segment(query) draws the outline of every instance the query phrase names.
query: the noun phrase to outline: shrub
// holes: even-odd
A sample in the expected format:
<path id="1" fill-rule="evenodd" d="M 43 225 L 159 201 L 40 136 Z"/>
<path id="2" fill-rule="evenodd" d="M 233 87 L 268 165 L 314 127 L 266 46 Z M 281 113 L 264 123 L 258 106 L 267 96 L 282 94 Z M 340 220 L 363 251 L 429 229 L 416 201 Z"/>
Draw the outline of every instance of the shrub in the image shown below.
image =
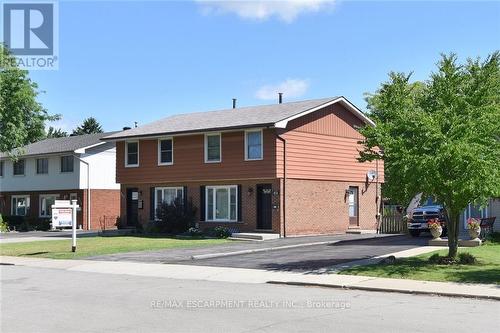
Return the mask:
<path id="1" fill-rule="evenodd" d="M 463 253 L 459 253 L 458 256 L 458 263 L 463 265 L 467 265 L 476 264 L 477 262 L 477 261 L 476 257 L 469 253 L 465 252 Z"/>
<path id="2" fill-rule="evenodd" d="M 455 259 L 451 258 L 447 256 L 440 256 L 438 253 L 434 254 L 429 258 L 429 262 L 433 264 L 444 265 L 451 265 L 456 263 Z"/>
<path id="3" fill-rule="evenodd" d="M 22 216 L 5 216 L 4 219 L 6 222 L 10 230 L 18 230 L 21 225 L 24 221 L 24 217 Z"/>
<path id="4" fill-rule="evenodd" d="M 203 236 L 203 232 L 199 229 L 195 227 L 192 227 L 188 229 L 187 233 L 192 237 L 199 237 Z"/>
<path id="5" fill-rule="evenodd" d="M 3 220 L 2 214 L 0 214 L 0 232 L 9 232 L 9 228 L 7 223 Z"/>
<path id="6" fill-rule="evenodd" d="M 165 202 L 160 205 L 157 210 L 157 215 L 160 221 L 155 221 L 152 225 L 154 232 L 167 233 L 179 233 L 186 232 L 190 227 L 194 226 L 196 215 L 196 210 L 190 198 L 185 204 L 179 198 L 170 203 Z"/>
<path id="7" fill-rule="evenodd" d="M 215 237 L 220 238 L 226 238 L 230 237 L 232 233 L 231 232 L 227 227 L 219 226 L 218 226 L 214 228 L 214 233 Z"/>

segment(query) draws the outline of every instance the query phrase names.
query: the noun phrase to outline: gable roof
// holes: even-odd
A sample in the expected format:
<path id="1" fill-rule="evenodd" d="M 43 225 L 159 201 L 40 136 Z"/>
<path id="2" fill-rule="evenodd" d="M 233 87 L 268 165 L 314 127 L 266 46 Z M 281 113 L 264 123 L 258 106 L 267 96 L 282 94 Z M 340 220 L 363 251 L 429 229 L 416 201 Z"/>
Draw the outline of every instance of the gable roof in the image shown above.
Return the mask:
<path id="1" fill-rule="evenodd" d="M 49 154 L 68 152 L 74 152 L 99 145 L 106 143 L 99 139 L 119 132 L 113 132 L 101 133 L 57 138 L 52 138 L 39 141 L 25 146 L 21 155 L 22 156 L 27 156 Z M 0 157 L 7 157 L 7 153 L 0 153 Z"/>
<path id="2" fill-rule="evenodd" d="M 103 140 L 116 140 L 139 137 L 166 135 L 233 129 L 265 126 L 285 128 L 288 121 L 335 103 L 340 103 L 362 120 L 368 124 L 373 125 L 375 124 L 343 96 L 277 104 L 246 107 L 213 111 L 173 115 L 144 125 L 104 137 Z"/>

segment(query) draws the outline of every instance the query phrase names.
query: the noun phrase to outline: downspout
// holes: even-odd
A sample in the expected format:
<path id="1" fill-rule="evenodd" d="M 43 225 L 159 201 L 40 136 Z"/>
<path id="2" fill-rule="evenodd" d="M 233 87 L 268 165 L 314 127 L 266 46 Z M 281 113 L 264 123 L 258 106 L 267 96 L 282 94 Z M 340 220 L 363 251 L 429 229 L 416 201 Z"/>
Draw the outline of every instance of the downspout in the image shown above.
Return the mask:
<path id="1" fill-rule="evenodd" d="M 90 205 L 91 201 L 90 198 L 91 194 L 90 185 L 90 167 L 89 163 L 85 161 L 78 156 L 74 154 L 73 155 L 74 157 L 87 166 L 87 230 L 90 230 L 91 226 L 91 221 L 90 214 L 91 210 Z"/>
<path id="2" fill-rule="evenodd" d="M 286 238 L 286 140 L 282 137 L 276 132 L 275 132 L 277 139 L 283 142 L 283 185 L 282 189 L 283 199 L 283 237 Z"/>

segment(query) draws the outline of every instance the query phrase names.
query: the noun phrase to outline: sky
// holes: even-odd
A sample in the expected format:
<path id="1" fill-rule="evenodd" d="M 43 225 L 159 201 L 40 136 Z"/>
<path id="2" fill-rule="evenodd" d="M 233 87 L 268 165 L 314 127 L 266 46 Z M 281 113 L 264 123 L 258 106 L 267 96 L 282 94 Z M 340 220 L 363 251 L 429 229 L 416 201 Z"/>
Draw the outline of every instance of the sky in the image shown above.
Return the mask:
<path id="1" fill-rule="evenodd" d="M 414 80 L 425 80 L 434 69 L 441 53 L 456 52 L 461 60 L 471 57 L 483 57 L 500 48 L 500 2 L 461 1 L 457 2 L 363 1 L 221 2 L 193 1 L 68 1 L 59 2 L 59 69 L 52 71 L 31 71 L 30 75 L 42 91 L 39 100 L 51 114 L 62 114 L 62 120 L 51 125 L 70 131 L 86 117 L 95 116 L 106 131 L 118 130 L 125 126 L 141 125 L 172 114 L 230 108 L 234 97 L 240 106 L 276 103 L 278 90 L 284 93 L 284 102 L 343 95 L 362 109 L 366 109 L 365 94 L 375 92 L 390 71 L 413 72 Z"/>

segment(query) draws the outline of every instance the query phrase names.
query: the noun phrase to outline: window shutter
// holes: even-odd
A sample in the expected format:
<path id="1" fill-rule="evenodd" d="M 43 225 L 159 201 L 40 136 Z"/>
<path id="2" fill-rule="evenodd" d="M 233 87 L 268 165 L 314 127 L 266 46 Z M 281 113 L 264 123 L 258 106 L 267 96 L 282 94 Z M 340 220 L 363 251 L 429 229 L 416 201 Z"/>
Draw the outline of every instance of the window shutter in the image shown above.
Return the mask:
<path id="1" fill-rule="evenodd" d="M 199 203 L 200 211 L 200 221 L 205 221 L 205 202 L 206 204 L 205 195 L 205 186 L 200 186 L 200 205 Z"/>
<path id="2" fill-rule="evenodd" d="M 184 186 L 183 189 L 183 201 L 184 211 L 186 214 L 187 210 L 188 202 L 188 197 L 187 193 L 188 189 L 187 186 Z"/>
<path id="3" fill-rule="evenodd" d="M 239 185 L 237 187 L 237 215 L 238 213 L 237 219 L 240 223 L 242 220 L 242 187 L 243 186 Z"/>
<path id="4" fill-rule="evenodd" d="M 152 222 L 155 218 L 155 189 L 156 188 L 152 187 L 150 189 L 150 219 Z"/>

